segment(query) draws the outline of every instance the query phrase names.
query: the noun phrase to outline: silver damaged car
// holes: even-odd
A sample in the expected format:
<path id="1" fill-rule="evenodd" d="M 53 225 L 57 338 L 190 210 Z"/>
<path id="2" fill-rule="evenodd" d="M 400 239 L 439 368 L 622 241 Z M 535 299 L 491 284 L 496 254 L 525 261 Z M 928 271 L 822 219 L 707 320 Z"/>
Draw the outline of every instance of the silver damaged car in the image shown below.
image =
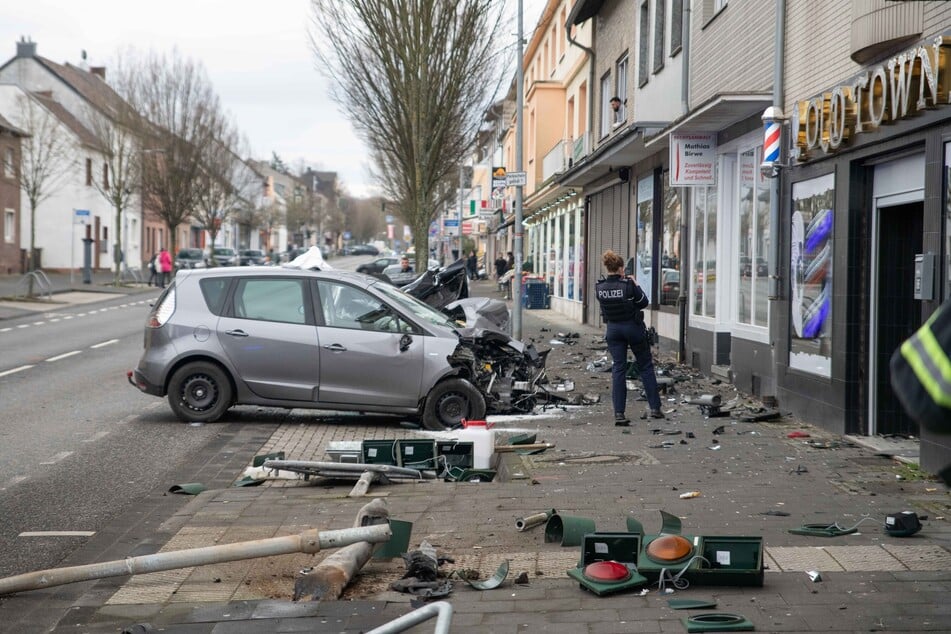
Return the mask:
<path id="1" fill-rule="evenodd" d="M 394 414 L 418 420 L 427 428 L 439 430 L 457 425 L 463 419 L 480 419 L 488 412 L 527 412 L 534 408 L 536 385 L 545 382 L 545 353 L 496 331 L 462 327 L 457 321 L 387 283 L 367 275 L 342 271 L 297 270 L 273 267 L 244 267 L 180 271 L 152 308 L 146 322 L 144 352 L 136 367 L 128 373 L 129 381 L 144 393 L 167 398 L 172 411 L 184 422 L 209 422 L 221 418 L 232 405 L 249 405 L 355 411 Z"/>

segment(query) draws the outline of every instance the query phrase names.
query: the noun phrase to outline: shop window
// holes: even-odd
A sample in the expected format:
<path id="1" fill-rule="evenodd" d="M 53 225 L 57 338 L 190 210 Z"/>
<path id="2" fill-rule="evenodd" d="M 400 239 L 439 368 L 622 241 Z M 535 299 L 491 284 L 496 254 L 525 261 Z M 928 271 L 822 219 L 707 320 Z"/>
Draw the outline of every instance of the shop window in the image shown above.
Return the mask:
<path id="1" fill-rule="evenodd" d="M 652 271 L 653 263 L 653 175 L 652 173 L 637 181 L 636 232 L 636 244 L 634 252 L 636 259 L 635 267 L 633 272 L 640 286 L 647 291 L 653 304 L 656 300 L 656 295 L 653 291 L 657 286 L 651 281 L 655 278 Z"/>
<path id="2" fill-rule="evenodd" d="M 662 178 L 663 188 L 663 200 L 661 236 L 661 276 L 658 282 L 660 286 L 659 304 L 664 305 L 676 305 L 680 294 L 681 274 L 681 259 L 680 254 L 682 205 L 679 190 L 669 186 L 669 171 L 665 171 Z"/>
<path id="3" fill-rule="evenodd" d="M 691 284 L 693 290 L 689 292 L 694 316 L 716 317 L 716 253 L 717 191 L 716 187 L 695 187 L 691 196 L 693 203 L 693 245 L 694 278 Z"/>
<path id="4" fill-rule="evenodd" d="M 829 175 L 793 184 L 792 193 L 793 200 L 791 226 L 790 298 L 791 314 L 790 367 L 823 376 L 831 376 L 832 263 L 833 231 L 834 175 Z"/>
<path id="5" fill-rule="evenodd" d="M 761 174 L 759 168 L 761 149 L 757 147 L 741 153 L 739 159 L 739 186 L 737 259 L 734 264 L 736 287 L 737 321 L 744 324 L 767 327 L 768 323 L 768 277 L 767 262 L 769 243 L 769 195 L 768 182 Z"/>

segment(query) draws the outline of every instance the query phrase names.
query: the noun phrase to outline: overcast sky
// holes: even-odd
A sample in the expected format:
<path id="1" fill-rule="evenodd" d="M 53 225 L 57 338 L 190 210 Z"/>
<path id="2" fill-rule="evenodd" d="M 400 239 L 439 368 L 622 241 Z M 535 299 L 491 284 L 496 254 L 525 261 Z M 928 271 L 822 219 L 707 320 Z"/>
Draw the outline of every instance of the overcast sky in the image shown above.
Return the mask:
<path id="1" fill-rule="evenodd" d="M 202 62 L 225 107 L 250 142 L 254 158 L 267 159 L 274 150 L 291 166 L 301 159 L 314 169 L 336 171 L 351 193 L 358 196 L 374 194 L 367 168 L 366 152 L 348 122 L 328 96 L 323 78 L 316 72 L 306 33 L 309 23 L 310 0 L 272 0 L 263 3 L 244 0 L 166 0 L 160 3 L 145 3 L 134 0 L 32 0 L 17 2 L 0 2 L 0 65 L 15 55 L 18 39 L 25 35 L 37 44 L 37 53 L 55 62 L 79 65 L 83 49 L 91 66 L 108 66 L 119 51 L 131 46 L 139 50 L 169 51 L 176 46 L 183 55 Z M 524 0 L 524 33 L 531 33 L 545 0 Z M 510 31 L 513 44 L 517 26 L 513 23 Z M 506 0 L 513 9 L 517 0 Z"/>

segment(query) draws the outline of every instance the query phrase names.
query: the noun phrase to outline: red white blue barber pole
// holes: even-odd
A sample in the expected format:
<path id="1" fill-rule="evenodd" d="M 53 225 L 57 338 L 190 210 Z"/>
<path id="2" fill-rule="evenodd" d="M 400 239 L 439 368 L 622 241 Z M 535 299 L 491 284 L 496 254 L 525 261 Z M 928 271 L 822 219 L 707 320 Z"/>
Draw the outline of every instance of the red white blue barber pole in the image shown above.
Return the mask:
<path id="1" fill-rule="evenodd" d="M 781 165 L 781 136 L 784 117 L 782 110 L 775 105 L 766 109 L 762 116 L 764 128 L 763 161 L 761 167 L 764 173 L 769 171 L 773 177 L 778 173 L 778 169 Z"/>

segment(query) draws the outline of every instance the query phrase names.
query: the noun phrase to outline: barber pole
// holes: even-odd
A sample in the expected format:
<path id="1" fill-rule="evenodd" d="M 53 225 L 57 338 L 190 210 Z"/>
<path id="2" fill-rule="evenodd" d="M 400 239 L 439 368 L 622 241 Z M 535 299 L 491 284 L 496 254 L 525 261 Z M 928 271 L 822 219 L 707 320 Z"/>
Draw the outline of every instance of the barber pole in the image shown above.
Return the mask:
<path id="1" fill-rule="evenodd" d="M 763 162 L 766 164 L 775 164 L 779 162 L 780 158 L 780 141 L 782 124 L 777 121 L 765 122 L 764 129 L 764 139 Z"/>

